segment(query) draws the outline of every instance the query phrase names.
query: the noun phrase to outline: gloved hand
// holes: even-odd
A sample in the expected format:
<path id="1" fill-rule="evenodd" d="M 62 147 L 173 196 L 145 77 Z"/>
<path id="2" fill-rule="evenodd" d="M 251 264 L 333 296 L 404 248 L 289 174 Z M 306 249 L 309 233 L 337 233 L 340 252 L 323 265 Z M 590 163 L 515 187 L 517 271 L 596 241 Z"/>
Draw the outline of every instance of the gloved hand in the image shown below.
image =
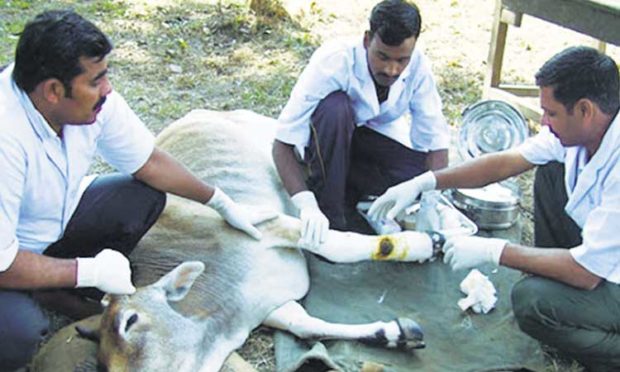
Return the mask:
<path id="1" fill-rule="evenodd" d="M 326 240 L 329 227 L 329 221 L 321 211 L 314 195 L 311 191 L 301 191 L 292 196 L 291 199 L 293 203 L 300 211 L 300 217 L 302 225 L 300 242 L 298 243 L 302 246 L 308 246 L 317 248 Z"/>
<path id="2" fill-rule="evenodd" d="M 258 224 L 277 217 L 277 213 L 274 211 L 267 211 L 259 213 L 255 213 L 249 210 L 245 207 L 236 203 L 220 189 L 216 187 L 213 195 L 206 205 L 217 211 L 229 224 L 238 229 L 243 231 L 258 241 L 262 238 L 261 232 L 253 225 Z"/>
<path id="3" fill-rule="evenodd" d="M 436 178 L 431 170 L 419 176 L 389 188 L 386 192 L 373 202 L 368 212 L 368 216 L 373 220 L 392 219 L 402 211 L 414 203 L 418 196 L 423 192 L 435 189 L 436 185 Z"/>
<path id="4" fill-rule="evenodd" d="M 444 257 L 443 262 L 450 264 L 453 270 L 466 269 L 475 267 L 485 263 L 492 263 L 499 266 L 501 254 L 508 241 L 503 239 L 478 237 L 474 236 L 468 236 L 464 237 L 456 237 L 448 239 L 443 247 Z"/>
<path id="5" fill-rule="evenodd" d="M 128 259 L 120 252 L 110 249 L 104 249 L 94 257 L 88 258 L 77 258 L 77 279 L 76 288 L 87 287 L 95 287 L 104 292 L 114 294 L 133 294 L 136 290 L 131 281 L 131 271 Z"/>

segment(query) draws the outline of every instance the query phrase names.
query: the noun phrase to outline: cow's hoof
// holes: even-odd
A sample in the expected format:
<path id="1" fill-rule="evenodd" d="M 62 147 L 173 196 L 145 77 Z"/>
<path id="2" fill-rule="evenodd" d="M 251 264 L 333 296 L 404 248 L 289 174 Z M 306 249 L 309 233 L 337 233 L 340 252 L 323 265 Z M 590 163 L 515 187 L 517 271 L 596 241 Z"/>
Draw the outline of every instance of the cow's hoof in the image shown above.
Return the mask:
<path id="1" fill-rule="evenodd" d="M 399 318 L 395 320 L 400 330 L 400 334 L 397 343 L 397 348 L 402 349 L 409 350 L 425 348 L 425 344 L 423 340 L 424 336 L 421 328 L 418 323 L 411 319 L 407 318 Z"/>
<path id="2" fill-rule="evenodd" d="M 420 326 L 414 320 L 407 318 L 399 318 L 395 320 L 399 330 L 398 335 L 394 335 L 395 331 L 388 337 L 384 328 L 378 331 L 374 335 L 360 339 L 361 342 L 371 345 L 394 349 L 411 350 L 424 348 L 425 344 L 423 340 L 423 333 Z"/>
<path id="3" fill-rule="evenodd" d="M 438 256 L 443 255 L 443 247 L 446 241 L 446 237 L 442 234 L 438 232 L 434 231 L 428 231 L 427 233 L 429 236 L 432 242 L 432 256 L 433 258 L 437 258 Z"/>

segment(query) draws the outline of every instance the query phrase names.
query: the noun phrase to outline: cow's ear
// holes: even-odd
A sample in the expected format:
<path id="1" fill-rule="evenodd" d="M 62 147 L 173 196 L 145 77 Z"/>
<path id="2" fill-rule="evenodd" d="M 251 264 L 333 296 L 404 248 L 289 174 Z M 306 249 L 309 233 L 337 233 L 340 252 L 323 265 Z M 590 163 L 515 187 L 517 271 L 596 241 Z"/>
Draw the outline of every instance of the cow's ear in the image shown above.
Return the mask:
<path id="1" fill-rule="evenodd" d="M 204 263 L 197 261 L 189 261 L 181 264 L 164 276 L 157 282 L 154 285 L 161 288 L 165 291 L 166 296 L 169 301 L 178 301 L 182 299 L 186 296 L 197 277 L 204 271 Z"/>

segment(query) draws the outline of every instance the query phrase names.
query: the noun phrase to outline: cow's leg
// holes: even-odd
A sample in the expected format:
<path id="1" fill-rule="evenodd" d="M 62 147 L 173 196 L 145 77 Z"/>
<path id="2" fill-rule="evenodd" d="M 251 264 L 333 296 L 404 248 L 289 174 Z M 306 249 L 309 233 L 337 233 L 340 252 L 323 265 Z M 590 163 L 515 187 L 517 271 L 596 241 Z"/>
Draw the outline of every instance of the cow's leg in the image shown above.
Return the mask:
<path id="1" fill-rule="evenodd" d="M 300 304 L 294 301 L 290 301 L 271 312 L 262 324 L 278 329 L 288 331 L 303 339 L 336 339 L 357 340 L 369 344 L 391 348 L 415 349 L 424 347 L 422 330 L 416 322 L 410 319 L 402 318 L 389 322 L 376 322 L 364 324 L 346 324 L 332 323 L 310 316 Z"/>
<path id="2" fill-rule="evenodd" d="M 348 263 L 369 260 L 414 261 L 423 262 L 433 257 L 434 252 L 439 251 L 444 240 L 440 234 L 434 233 L 424 233 L 412 231 L 407 231 L 391 234 L 377 236 L 371 235 L 364 235 L 356 233 L 335 231 L 329 230 L 327 241 L 316 248 L 310 247 L 304 248 L 335 262 Z"/>
<path id="3" fill-rule="evenodd" d="M 440 251 L 444 239 L 439 233 L 424 233 L 412 231 L 407 231 L 379 236 L 330 230 L 325 242 L 318 247 L 304 246 L 299 244 L 300 230 L 300 224 L 299 219 L 281 215 L 278 219 L 273 221 L 268 227 L 273 233 L 266 239 L 276 239 L 269 242 L 270 246 L 296 247 L 310 251 L 335 262 L 348 263 L 371 260 L 414 261 L 424 261 L 433 257 L 434 253 Z"/>

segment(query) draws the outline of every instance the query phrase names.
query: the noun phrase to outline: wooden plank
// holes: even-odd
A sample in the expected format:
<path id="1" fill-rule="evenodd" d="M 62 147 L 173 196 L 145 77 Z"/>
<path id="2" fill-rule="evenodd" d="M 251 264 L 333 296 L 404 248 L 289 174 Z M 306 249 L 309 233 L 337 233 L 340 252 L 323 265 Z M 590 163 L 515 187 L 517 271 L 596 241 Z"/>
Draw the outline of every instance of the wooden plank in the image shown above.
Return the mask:
<path id="1" fill-rule="evenodd" d="M 539 89 L 537 86 L 531 85 L 506 84 L 499 84 L 498 88 L 517 96 L 528 97 L 539 97 Z"/>
<path id="2" fill-rule="evenodd" d="M 508 24 L 501 22 L 501 15 L 502 9 L 501 0 L 496 0 L 496 5 L 488 57 L 487 62 L 487 73 L 485 77 L 484 87 L 497 87 L 501 80 L 501 74 Z"/>
<path id="3" fill-rule="evenodd" d="M 620 46 L 620 1 L 564 0 L 502 0 L 503 5 L 514 12 L 519 12 L 536 17 L 555 24 L 593 37 L 600 40 Z"/>
<path id="4" fill-rule="evenodd" d="M 502 7 L 501 16 L 501 22 L 505 23 L 511 26 L 518 27 L 520 27 L 522 23 L 522 19 L 523 13 L 510 11 L 509 9 L 503 8 Z"/>

